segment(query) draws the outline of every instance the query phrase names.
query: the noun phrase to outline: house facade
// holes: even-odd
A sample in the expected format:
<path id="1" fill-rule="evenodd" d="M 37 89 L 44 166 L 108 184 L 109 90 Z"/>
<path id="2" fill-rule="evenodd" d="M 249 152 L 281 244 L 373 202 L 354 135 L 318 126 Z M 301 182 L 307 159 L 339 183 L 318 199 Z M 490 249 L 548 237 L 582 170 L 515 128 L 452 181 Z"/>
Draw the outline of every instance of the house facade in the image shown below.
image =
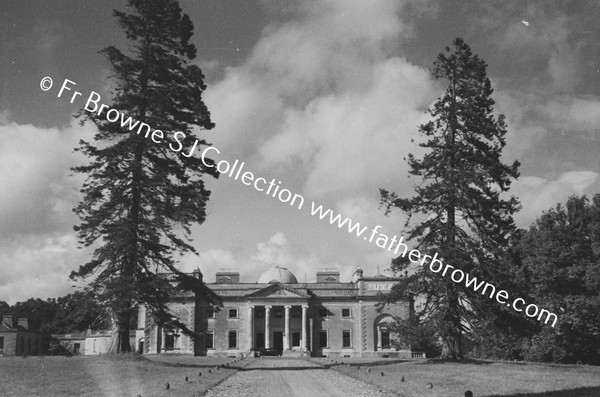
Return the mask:
<path id="1" fill-rule="evenodd" d="M 414 309 L 412 301 L 400 302 L 379 312 L 376 307 L 379 300 L 379 294 L 390 290 L 394 284 L 403 283 L 404 279 L 380 274 L 366 278 L 360 268 L 355 271 L 351 281 L 342 282 L 338 270 L 325 270 L 317 272 L 315 283 L 299 283 L 295 275 L 285 268 L 276 266 L 263 273 L 256 282 L 241 282 L 238 271 L 218 271 L 214 283 L 207 283 L 208 287 L 222 299 L 223 307 L 216 312 L 190 293 L 183 293 L 173 299 L 170 305 L 171 311 L 190 328 L 203 336 L 201 340 L 195 341 L 175 329 L 165 329 L 155 324 L 142 306 L 138 316 L 138 329 L 136 333 L 136 350 L 146 353 L 185 353 L 208 356 L 245 356 L 264 349 L 275 349 L 285 355 L 289 354 L 321 356 L 392 356 L 411 357 L 411 352 L 408 347 L 398 348 L 387 325 L 396 318 L 408 319 Z M 198 271 L 197 277 L 203 277 Z"/>
<path id="2" fill-rule="evenodd" d="M 38 355 L 43 354 L 46 349 L 47 337 L 45 333 L 34 331 L 29 329 L 29 322 L 27 318 L 18 318 L 11 316 L 0 316 L 0 356 L 15 356 Z"/>
<path id="3" fill-rule="evenodd" d="M 51 340 L 58 343 L 67 351 L 75 355 L 98 355 L 107 354 L 109 350 L 112 336 L 112 332 L 109 330 L 93 330 L 89 329 L 85 332 L 81 332 L 68 334 L 51 334 Z M 142 353 L 144 350 L 136 350 L 136 331 L 132 330 L 130 333 L 130 343 L 134 352 Z"/>

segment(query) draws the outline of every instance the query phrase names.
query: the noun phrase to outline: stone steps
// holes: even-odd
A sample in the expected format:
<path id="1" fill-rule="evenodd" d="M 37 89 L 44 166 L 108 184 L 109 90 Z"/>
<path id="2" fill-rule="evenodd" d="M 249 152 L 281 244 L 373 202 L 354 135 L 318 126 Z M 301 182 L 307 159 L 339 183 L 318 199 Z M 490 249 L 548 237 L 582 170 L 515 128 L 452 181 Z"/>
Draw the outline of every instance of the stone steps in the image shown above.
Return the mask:
<path id="1" fill-rule="evenodd" d="M 282 356 L 283 357 L 295 358 L 304 357 L 307 355 L 307 352 L 299 351 L 283 351 Z"/>

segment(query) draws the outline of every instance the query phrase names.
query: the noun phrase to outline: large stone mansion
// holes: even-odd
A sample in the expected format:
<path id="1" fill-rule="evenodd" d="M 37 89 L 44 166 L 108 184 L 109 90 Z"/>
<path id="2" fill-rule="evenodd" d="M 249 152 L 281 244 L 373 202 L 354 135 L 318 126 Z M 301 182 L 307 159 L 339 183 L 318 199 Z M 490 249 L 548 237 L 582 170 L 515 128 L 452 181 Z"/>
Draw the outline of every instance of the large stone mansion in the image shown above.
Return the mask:
<path id="1" fill-rule="evenodd" d="M 384 311 L 378 312 L 376 306 L 379 300 L 378 293 L 387 291 L 395 284 L 403 281 L 403 277 L 397 278 L 379 274 L 371 277 L 364 277 L 362 269 L 356 269 L 350 282 L 341 282 L 338 270 L 325 270 L 317 272 L 315 283 L 299 283 L 295 275 L 285 268 L 276 266 L 263 273 L 256 282 L 241 282 L 239 273 L 234 271 L 217 271 L 215 282 L 205 284 L 223 300 L 222 310 L 214 311 L 190 293 L 182 293 L 173 299 L 171 310 L 190 328 L 203 335 L 202 340 L 195 341 L 175 329 L 166 329 L 156 325 L 141 307 L 138 317 L 138 328 L 136 332 L 136 350 L 146 353 L 185 353 L 210 356 L 217 355 L 235 356 L 248 355 L 265 348 L 274 348 L 286 354 L 310 354 L 320 356 L 362 356 L 385 355 L 411 357 L 411 350 L 394 348 L 393 338 L 388 329 L 388 324 L 394 317 L 406 319 L 412 314 L 413 303 L 408 301 L 386 307 Z M 203 277 L 198 271 L 197 277 Z"/>

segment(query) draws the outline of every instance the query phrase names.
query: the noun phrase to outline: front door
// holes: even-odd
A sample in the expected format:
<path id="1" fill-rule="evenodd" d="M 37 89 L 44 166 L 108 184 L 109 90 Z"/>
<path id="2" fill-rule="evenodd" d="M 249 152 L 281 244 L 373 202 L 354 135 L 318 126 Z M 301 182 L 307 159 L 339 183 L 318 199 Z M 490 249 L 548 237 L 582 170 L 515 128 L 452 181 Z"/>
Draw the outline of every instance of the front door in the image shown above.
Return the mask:
<path id="1" fill-rule="evenodd" d="M 280 351 L 283 351 L 283 332 L 281 331 L 275 331 L 273 332 L 274 340 L 274 348 Z"/>

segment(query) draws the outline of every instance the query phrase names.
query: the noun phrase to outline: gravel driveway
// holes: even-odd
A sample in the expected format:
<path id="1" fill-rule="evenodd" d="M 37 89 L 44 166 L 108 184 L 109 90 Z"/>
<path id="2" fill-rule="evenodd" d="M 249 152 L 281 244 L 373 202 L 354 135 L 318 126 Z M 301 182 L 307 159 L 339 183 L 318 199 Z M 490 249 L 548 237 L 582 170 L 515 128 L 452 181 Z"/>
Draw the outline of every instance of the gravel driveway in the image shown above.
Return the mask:
<path id="1" fill-rule="evenodd" d="M 381 391 L 376 387 L 331 370 L 324 369 L 317 364 L 299 359 L 273 358 L 262 358 L 251 363 L 245 368 L 249 370 L 239 372 L 211 390 L 206 395 L 212 397 L 222 396 L 231 397 L 241 396 L 245 397 L 256 396 L 285 396 L 332 397 L 392 396 L 392 394 Z"/>

